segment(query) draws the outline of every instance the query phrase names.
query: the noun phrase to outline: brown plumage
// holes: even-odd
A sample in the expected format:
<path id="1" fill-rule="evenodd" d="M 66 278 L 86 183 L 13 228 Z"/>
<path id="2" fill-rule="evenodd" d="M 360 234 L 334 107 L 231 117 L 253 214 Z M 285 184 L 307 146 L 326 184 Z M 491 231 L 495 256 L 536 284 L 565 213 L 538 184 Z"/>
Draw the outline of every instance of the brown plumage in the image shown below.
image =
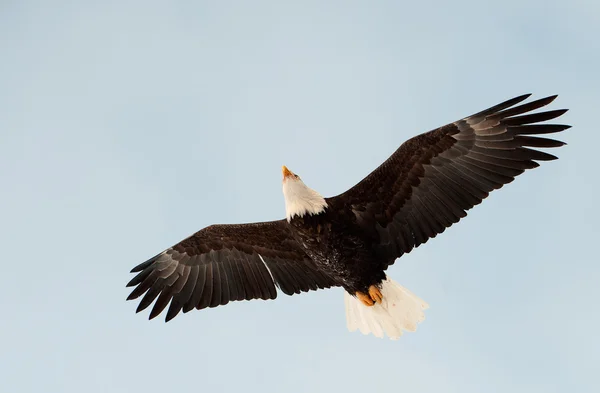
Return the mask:
<path id="1" fill-rule="evenodd" d="M 565 143 L 539 136 L 565 130 L 570 126 L 540 123 L 558 117 L 567 110 L 529 113 L 552 102 L 556 95 L 520 105 L 530 95 L 523 95 L 463 119 L 417 136 L 405 142 L 385 162 L 348 191 L 331 198 L 325 198 L 326 206 L 321 213 L 291 216 L 288 220 L 249 224 L 209 226 L 134 268 L 131 272 L 138 273 L 127 285 L 136 287 L 127 300 L 143 296 L 137 311 L 143 310 L 156 300 L 149 318 L 159 315 L 170 302 L 166 318 L 170 320 L 180 312 L 222 305 L 234 300 L 273 299 L 277 296 L 276 286 L 288 295 L 341 285 L 353 296 L 355 291 L 365 292 L 372 285 L 379 286 L 385 277 L 384 270 L 399 257 L 424 243 L 464 217 L 469 209 L 528 169 L 538 167 L 538 162 L 556 159 L 553 155 L 533 149 L 557 147 Z"/>
<path id="2" fill-rule="evenodd" d="M 514 107 L 530 96 L 523 95 L 463 119 L 412 138 L 403 144 L 382 164 L 358 184 L 333 199 L 342 199 L 346 205 L 352 206 L 361 227 L 377 231 L 380 240 L 377 246 L 378 251 L 389 263 L 440 233 L 466 215 L 466 211 L 486 198 L 492 190 L 498 189 L 526 170 L 540 166 L 536 161 L 555 160 L 555 156 L 528 147 L 560 147 L 564 142 L 530 135 L 556 133 L 571 127 L 566 125 L 532 124 L 553 119 L 563 114 L 568 110 L 556 110 L 519 116 L 552 103 L 556 95 Z"/>
<path id="3" fill-rule="evenodd" d="M 150 315 L 150 320 L 159 314 L 172 301 L 166 316 L 167 321 L 176 316 L 182 309 L 184 313 L 196 308 L 200 309 L 227 304 L 230 300 L 275 299 L 277 295 L 275 284 L 287 295 L 330 287 L 334 284 L 332 280 L 319 271 L 291 235 L 286 220 L 250 224 L 214 225 L 205 228 L 145 262 L 133 268 L 131 272 L 140 272 L 126 286 L 136 286 L 127 300 L 135 299 L 145 293 L 136 311 L 143 311 L 158 297 Z"/>

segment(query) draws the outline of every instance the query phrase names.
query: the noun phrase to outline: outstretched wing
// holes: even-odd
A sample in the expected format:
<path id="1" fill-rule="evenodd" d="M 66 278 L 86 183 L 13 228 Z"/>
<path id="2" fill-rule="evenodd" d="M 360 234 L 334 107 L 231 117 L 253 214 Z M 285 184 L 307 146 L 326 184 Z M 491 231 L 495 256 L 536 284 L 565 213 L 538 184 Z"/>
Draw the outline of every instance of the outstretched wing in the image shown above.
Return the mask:
<path id="1" fill-rule="evenodd" d="M 126 300 L 132 300 L 144 295 L 136 311 L 143 311 L 158 297 L 150 314 L 150 319 L 156 317 L 171 302 L 166 317 L 166 322 L 175 317 L 182 309 L 184 313 L 191 310 L 224 305 L 231 301 L 257 299 L 275 299 L 277 295 L 275 284 L 288 295 L 337 285 L 316 267 L 292 237 L 285 220 L 269 222 L 233 225 L 214 225 L 207 227 L 132 269 L 131 273 L 138 273 L 126 286 L 137 286 Z"/>
<path id="2" fill-rule="evenodd" d="M 374 238 L 385 268 L 397 258 L 437 235 L 466 215 L 466 211 L 486 198 L 491 191 L 500 188 L 528 169 L 540 166 L 536 161 L 554 160 L 558 157 L 528 147 L 548 148 L 562 146 L 563 142 L 531 135 L 541 135 L 559 132 L 571 127 L 566 125 L 537 124 L 561 116 L 567 110 L 555 110 L 538 113 L 528 113 L 552 102 L 556 95 L 516 106 L 530 96 L 523 95 L 463 119 L 415 137 L 405 142 L 381 165 L 359 183 L 341 195 L 331 198 L 332 203 L 343 203 L 352 207 L 358 223 Z"/>

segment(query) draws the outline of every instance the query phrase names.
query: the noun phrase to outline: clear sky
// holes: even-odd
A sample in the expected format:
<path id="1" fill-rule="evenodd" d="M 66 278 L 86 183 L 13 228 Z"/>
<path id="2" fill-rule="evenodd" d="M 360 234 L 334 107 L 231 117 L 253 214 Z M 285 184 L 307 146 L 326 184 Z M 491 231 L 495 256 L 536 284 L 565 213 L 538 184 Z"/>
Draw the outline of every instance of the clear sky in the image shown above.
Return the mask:
<path id="1" fill-rule="evenodd" d="M 0 293 L 0 384 L 5 392 L 392 392 L 596 392 L 600 390 L 600 280 L 597 146 L 600 142 L 597 117 L 600 100 L 600 8 L 595 1 L 316 1 L 83 1 L 0 1 L 0 240 L 3 251 Z M 528 91 L 539 97 L 559 93 L 552 109 L 572 108 L 561 120 L 574 126 L 560 137 L 569 145 L 553 152 L 562 158 L 525 174 L 474 209 L 465 220 L 395 263 L 388 274 L 432 305 L 419 329 L 395 342 L 347 332 L 341 288 L 265 301 L 244 302 L 182 315 L 165 325 L 162 317 L 149 322 L 146 313 L 135 315 L 136 302 L 125 302 L 129 269 L 206 225 L 279 219 L 284 213 L 280 168 L 283 163 L 302 176 L 306 183 L 328 197 L 344 191 L 370 172 L 406 139 Z"/>

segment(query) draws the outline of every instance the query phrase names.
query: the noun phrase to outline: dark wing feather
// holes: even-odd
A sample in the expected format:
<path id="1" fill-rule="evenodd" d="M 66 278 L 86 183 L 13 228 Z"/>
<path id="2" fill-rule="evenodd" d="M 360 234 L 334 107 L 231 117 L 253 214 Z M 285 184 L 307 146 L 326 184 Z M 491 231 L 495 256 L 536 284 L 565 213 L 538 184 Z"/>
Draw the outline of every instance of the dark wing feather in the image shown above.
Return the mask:
<path id="1" fill-rule="evenodd" d="M 136 311 L 142 311 L 155 301 L 149 319 L 156 317 L 170 304 L 166 317 L 167 321 L 175 317 L 182 309 L 184 313 L 191 310 L 224 305 L 231 301 L 257 299 L 273 299 L 277 297 L 276 285 L 287 295 L 336 286 L 334 282 L 317 268 L 292 237 L 286 220 L 235 225 L 214 225 L 203 229 L 131 270 L 137 274 L 126 286 L 134 288 L 127 300 L 132 300 L 144 295 Z"/>
<path id="2" fill-rule="evenodd" d="M 538 167 L 537 161 L 554 160 L 555 156 L 528 147 L 548 148 L 562 146 L 563 142 L 536 136 L 563 131 L 571 126 L 554 124 L 534 124 L 560 117 L 567 110 L 557 110 L 535 113 L 528 113 L 551 103 L 557 96 L 553 96 L 520 105 L 530 95 L 523 95 L 463 119 L 415 137 L 405 142 L 380 166 L 355 186 L 344 193 L 328 200 L 330 204 L 350 206 L 361 226 L 376 239 L 376 246 L 385 268 L 397 258 L 437 235 L 466 215 L 466 211 L 486 198 L 490 192 L 510 182 L 525 170 Z"/>

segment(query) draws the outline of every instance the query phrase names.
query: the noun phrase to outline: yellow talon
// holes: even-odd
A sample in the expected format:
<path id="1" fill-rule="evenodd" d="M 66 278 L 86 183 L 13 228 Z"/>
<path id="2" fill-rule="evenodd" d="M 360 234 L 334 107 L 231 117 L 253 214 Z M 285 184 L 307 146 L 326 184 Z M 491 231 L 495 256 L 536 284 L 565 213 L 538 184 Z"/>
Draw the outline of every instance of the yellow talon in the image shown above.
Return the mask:
<path id="1" fill-rule="evenodd" d="M 371 299 L 376 303 L 381 303 L 383 299 L 382 293 L 381 292 L 378 287 L 374 286 L 376 285 L 371 285 L 369 288 L 369 294 Z"/>
<path id="2" fill-rule="evenodd" d="M 370 307 L 377 303 L 381 303 L 383 299 L 382 293 L 377 286 L 371 285 L 368 290 L 368 294 L 358 291 L 356 292 L 356 296 L 365 306 Z"/>
<path id="3" fill-rule="evenodd" d="M 372 298 L 367 294 L 358 291 L 356 292 L 356 296 L 365 306 L 369 307 L 374 305 Z"/>

